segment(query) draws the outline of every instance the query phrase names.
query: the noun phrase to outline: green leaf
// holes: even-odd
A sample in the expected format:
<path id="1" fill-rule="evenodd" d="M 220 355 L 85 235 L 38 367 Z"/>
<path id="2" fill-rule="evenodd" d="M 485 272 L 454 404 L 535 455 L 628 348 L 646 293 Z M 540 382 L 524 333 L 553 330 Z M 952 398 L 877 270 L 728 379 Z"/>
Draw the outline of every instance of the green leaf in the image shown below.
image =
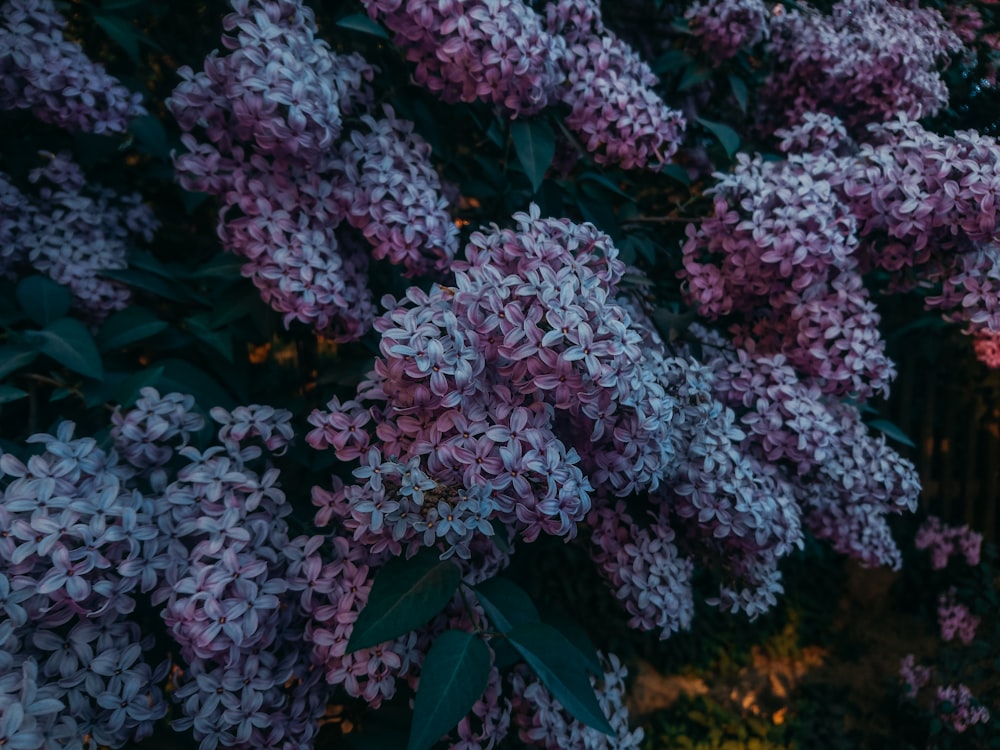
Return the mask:
<path id="1" fill-rule="evenodd" d="M 202 314 L 197 316 L 192 316 L 186 320 L 190 333 L 224 357 L 228 362 L 234 362 L 231 336 L 228 331 L 215 331 L 210 328 L 209 314 Z"/>
<path id="2" fill-rule="evenodd" d="M 748 88 L 744 80 L 735 74 L 730 74 L 728 78 L 731 90 L 735 98 L 740 109 L 743 113 L 747 113 L 749 95 Z"/>
<path id="3" fill-rule="evenodd" d="M 553 130 L 546 121 L 538 119 L 516 120 L 511 124 L 511 132 L 516 152 L 520 163 L 531 183 L 533 192 L 537 192 L 555 155 L 555 136 Z"/>
<path id="4" fill-rule="evenodd" d="M 347 646 L 348 653 L 393 639 L 424 624 L 445 607 L 452 597 L 461 580 L 461 571 L 452 560 L 441 561 L 435 549 L 425 548 L 411 559 L 393 558 L 377 572 L 366 605 L 357 618 Z"/>
<path id="5" fill-rule="evenodd" d="M 436 638 L 421 667 L 419 687 L 414 701 L 413 720 L 407 750 L 428 750 L 445 734 L 457 725 L 482 695 L 487 685 L 491 665 L 489 649 L 479 635 L 458 630 L 448 630 Z"/>
<path id="6" fill-rule="evenodd" d="M 912 440 L 896 425 L 889 420 L 881 419 L 877 419 L 868 423 L 869 427 L 880 431 L 890 438 L 902 444 L 912 448 L 916 447 Z"/>
<path id="7" fill-rule="evenodd" d="M 27 396 L 27 392 L 15 387 L 4 385 L 0 385 L 0 404 L 2 404 L 21 399 Z"/>
<path id="8" fill-rule="evenodd" d="M 359 32 L 375 36 L 386 40 L 390 39 L 389 35 L 383 27 L 367 15 L 358 13 L 347 16 L 337 21 L 336 25 L 342 28 Z"/>
<path id="9" fill-rule="evenodd" d="M 514 627 L 507 635 L 509 641 L 535 671 L 543 683 L 572 716 L 584 723 L 610 736 L 614 736 L 614 731 L 602 711 L 583 666 L 579 650 L 557 630 L 550 626 L 538 622 Z"/>
<path id="10" fill-rule="evenodd" d="M 203 265 L 202 267 L 190 274 L 190 278 L 224 278 L 235 280 L 242 278 L 241 269 L 246 262 L 230 254 L 219 254 Z"/>
<path id="11" fill-rule="evenodd" d="M 506 633 L 516 626 L 534 622 L 540 622 L 541 618 L 529 595 L 521 588 L 507 578 L 495 577 L 482 582 L 473 589 L 487 616 L 500 631 Z"/>
<path id="12" fill-rule="evenodd" d="M 720 142 L 730 158 L 735 154 L 740 145 L 740 137 L 732 128 L 724 124 L 707 120 L 703 118 L 697 118 L 697 122 L 712 133 Z"/>
<path id="13" fill-rule="evenodd" d="M 139 64 L 139 36 L 132 24 L 121 17 L 110 15 L 95 15 L 94 20 L 107 34 L 113 40 L 122 48 L 134 63 Z"/>
<path id="14" fill-rule="evenodd" d="M 678 91 L 684 91 L 710 79 L 713 73 L 712 69 L 703 65 L 692 64 L 685 69 L 678 87 Z"/>
<path id="15" fill-rule="evenodd" d="M 37 357 L 38 353 L 36 349 L 19 346 L 2 346 L 0 349 L 0 379 L 4 378 L 11 373 L 16 371 L 28 365 Z"/>
<path id="16" fill-rule="evenodd" d="M 653 62 L 651 67 L 654 73 L 661 75 L 673 73 L 690 64 L 691 60 L 690 55 L 681 50 L 672 49 L 663 53 Z"/>
<path id="17" fill-rule="evenodd" d="M 161 320 L 148 310 L 142 307 L 130 307 L 111 316 L 101 327 L 98 333 L 97 340 L 100 349 L 105 352 L 123 347 L 129 344 L 146 339 L 162 331 L 167 327 L 167 323 Z"/>
<path id="18" fill-rule="evenodd" d="M 546 623 L 560 632 L 577 650 L 585 668 L 597 677 L 602 678 L 604 672 L 603 667 L 598 657 L 596 649 L 585 631 L 579 623 L 565 615 L 551 616 L 547 614 L 545 618 Z"/>
<path id="19" fill-rule="evenodd" d="M 181 296 L 167 280 L 156 274 L 133 268 L 117 270 L 101 270 L 100 275 L 123 282 L 130 287 L 136 288 L 173 301 L 181 301 Z"/>
<path id="20" fill-rule="evenodd" d="M 160 158 L 168 158 L 170 154 L 167 132 L 159 118 L 151 115 L 147 115 L 133 119 L 129 124 L 129 130 L 137 140 L 140 149 L 147 154 Z"/>
<path id="21" fill-rule="evenodd" d="M 126 8 L 146 2 L 146 0 L 104 0 L 101 4 L 103 10 L 116 10 Z"/>
<path id="22" fill-rule="evenodd" d="M 610 191 L 630 201 L 634 198 L 626 193 L 612 181 L 603 175 L 595 172 L 585 172 L 579 176 L 578 181 L 581 182 L 591 181 L 600 185 Z"/>
<path id="23" fill-rule="evenodd" d="M 170 358 L 155 363 L 163 368 L 163 373 L 155 384 L 162 392 L 176 391 L 194 396 L 197 403 L 202 405 L 219 406 L 230 410 L 237 405 L 232 395 L 216 380 L 201 369 L 183 360 Z"/>
<path id="24" fill-rule="evenodd" d="M 15 294 L 18 302 L 29 318 L 39 325 L 44 326 L 52 321 L 63 317 L 69 312 L 72 300 L 68 289 L 49 278 L 37 274 L 23 279 L 18 283 Z"/>
<path id="25" fill-rule="evenodd" d="M 685 186 L 690 186 L 692 183 L 690 178 L 686 170 L 676 164 L 667 164 L 661 170 L 663 174 L 671 178 Z"/>
<path id="26" fill-rule="evenodd" d="M 27 331 L 24 336 L 37 347 L 39 351 L 71 370 L 87 377 L 98 378 L 102 377 L 102 364 L 100 354 L 92 337 L 83 324 L 71 318 L 62 318 L 49 324 L 39 331 Z"/>

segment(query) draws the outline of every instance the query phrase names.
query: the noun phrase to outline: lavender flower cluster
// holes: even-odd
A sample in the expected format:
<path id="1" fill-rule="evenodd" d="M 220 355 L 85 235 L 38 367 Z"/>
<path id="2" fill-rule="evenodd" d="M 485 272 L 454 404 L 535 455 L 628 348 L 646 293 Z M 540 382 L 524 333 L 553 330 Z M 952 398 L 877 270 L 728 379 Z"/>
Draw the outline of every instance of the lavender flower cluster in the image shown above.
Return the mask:
<path id="1" fill-rule="evenodd" d="M 972 131 L 941 137 L 904 118 L 869 128 L 869 140 L 859 146 L 849 139 L 842 122 L 827 115 L 812 114 L 799 127 L 777 132 L 785 149 L 805 149 L 778 163 L 741 155 L 732 174 L 718 176 L 712 214 L 687 228 L 683 273 L 689 298 L 701 313 L 713 319 L 726 319 L 738 347 L 754 342 L 759 351 L 784 354 L 792 365 L 828 394 L 862 397 L 886 392 L 895 373 L 878 330 L 879 317 L 860 276 L 876 267 L 890 274 L 889 290 L 908 290 L 919 284 L 940 284 L 940 293 L 926 298 L 928 308 L 945 310 L 946 319 L 966 323 L 973 333 L 991 334 L 1000 331 L 1000 309 L 996 289 L 1000 287 L 1000 216 L 996 207 L 1000 186 L 1000 145 Z"/>
<path id="2" fill-rule="evenodd" d="M 0 110 L 28 109 L 41 121 L 59 126 L 71 132 L 108 133 L 126 133 L 129 119 L 146 114 L 140 93 L 132 93 L 106 72 L 103 66 L 90 60 L 79 45 L 65 37 L 66 20 L 58 13 L 52 0 L 7 0 L 0 8 Z"/>
<path id="3" fill-rule="evenodd" d="M 717 602 L 725 608 L 757 614 L 776 601 L 779 560 L 801 542 L 797 505 L 764 464 L 740 453 L 735 415 L 711 395 L 711 373 L 689 358 L 670 357 L 645 314 L 617 296 L 624 269 L 609 238 L 590 226 L 543 218 L 536 209 L 515 216 L 516 228 L 474 233 L 451 287 L 436 286 L 428 294 L 412 287 L 404 301 L 384 300 L 390 311 L 375 323 L 383 338 L 374 370 L 351 401 L 334 400 L 311 416 L 310 444 L 317 449 L 332 448 L 341 461 L 359 461 L 353 485 L 333 477 L 331 489 L 314 489 L 318 525 L 338 524 L 373 553 L 410 554 L 425 545 L 462 560 L 476 579 L 505 562 L 489 541 L 497 522 L 529 542 L 544 533 L 573 539 L 586 518 L 595 559 L 640 628 L 659 629 L 663 637 L 691 622 L 690 559 L 728 559 Z M 614 501 L 648 491 L 656 519 L 648 528 L 634 524 Z"/>
<path id="4" fill-rule="evenodd" d="M 656 170 L 664 167 L 676 150 L 685 124 L 680 113 L 669 108 L 653 90 L 659 80 L 631 47 L 603 25 L 600 4 L 594 0 L 562 0 L 547 3 L 543 15 L 521 0 L 476 0 L 472 2 L 401 2 L 397 0 L 364 0 L 369 15 L 382 21 L 393 33 L 393 41 L 416 66 L 414 79 L 449 102 L 487 100 L 508 117 L 529 116 L 561 101 L 572 109 L 565 124 L 579 136 L 598 163 Z"/>
<path id="5" fill-rule="evenodd" d="M 128 305 L 131 294 L 125 285 L 99 275 L 104 271 L 126 268 L 127 249 L 136 240 L 150 241 L 159 224 L 138 194 L 121 196 L 111 190 L 88 182 L 83 172 L 65 152 L 57 155 L 41 153 L 45 163 L 28 175 L 34 189 L 26 193 L 0 172 L 0 274 L 15 279 L 30 269 L 43 273 L 70 289 L 75 307 L 94 322 Z"/>
<path id="6" fill-rule="evenodd" d="M 699 39 L 703 51 L 718 65 L 733 57 L 742 49 L 754 46 L 765 40 L 770 34 L 768 9 L 763 0 L 701 0 L 686 10 L 684 16 L 690 26 L 691 32 Z"/>
<path id="7" fill-rule="evenodd" d="M 227 55 L 210 54 L 201 73 L 181 67 L 182 80 L 167 103 L 185 133 L 182 139 L 188 151 L 174 158 L 182 186 L 221 197 L 219 235 L 225 247 L 247 259 L 241 273 L 252 279 L 266 302 L 284 315 L 287 324 L 296 319 L 340 340 L 356 339 L 370 328 L 375 311 L 367 283 L 368 253 L 345 231 L 345 222 L 358 229 L 373 246 L 375 256 L 403 265 L 407 274 L 423 274 L 446 267 L 456 249 L 457 229 L 448 216 L 439 178 L 429 162 L 430 147 L 387 107 L 376 120 L 369 83 L 375 72 L 358 54 L 338 55 L 317 35 L 314 15 L 300 0 L 233 0 L 234 12 L 225 18 Z M 363 116 L 363 127 L 345 134 L 343 120 L 346 115 Z"/>
<path id="8" fill-rule="evenodd" d="M 774 57 L 774 72 L 762 90 L 763 119 L 772 121 L 778 127 L 797 123 L 804 113 L 821 111 L 838 116 L 855 135 L 869 123 L 886 121 L 900 112 L 913 119 L 932 116 L 948 102 L 948 90 L 938 71 L 939 63 L 962 49 L 962 42 L 935 9 L 911 7 L 891 0 L 840 0 L 826 16 L 805 3 L 797 4 L 801 9 L 784 9 L 771 17 L 769 51 Z"/>
<path id="9" fill-rule="evenodd" d="M 770 354 L 757 350 L 751 342 L 742 348 L 716 334 L 694 327 L 705 347 L 707 360 L 715 374 L 713 395 L 735 410 L 746 436 L 741 448 L 778 473 L 779 485 L 792 494 L 802 513 L 802 523 L 819 538 L 829 540 L 836 549 L 868 566 L 887 565 L 898 568 L 902 558 L 886 523 L 887 516 L 915 510 L 920 487 L 914 467 L 886 445 L 884 436 L 873 437 L 861 420 L 859 409 L 828 396 L 807 379 L 802 379 L 790 360 L 781 354 Z"/>

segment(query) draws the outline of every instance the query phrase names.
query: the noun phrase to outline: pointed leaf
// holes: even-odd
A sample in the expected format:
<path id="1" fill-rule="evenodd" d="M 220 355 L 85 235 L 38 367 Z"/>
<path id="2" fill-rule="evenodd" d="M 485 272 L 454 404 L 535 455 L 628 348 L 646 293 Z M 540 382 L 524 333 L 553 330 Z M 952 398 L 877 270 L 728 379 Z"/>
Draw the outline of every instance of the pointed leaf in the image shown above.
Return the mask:
<path id="1" fill-rule="evenodd" d="M 555 155 L 555 135 L 548 123 L 544 120 L 534 119 L 532 120 L 516 120 L 511 125 L 511 132 L 516 152 L 520 163 L 531 183 L 533 192 L 537 192 Z"/>
<path id="2" fill-rule="evenodd" d="M 735 98 L 740 109 L 743 113 L 747 113 L 749 95 L 748 88 L 744 80 L 735 74 L 731 74 L 728 78 L 731 90 Z"/>
<path id="3" fill-rule="evenodd" d="M 81 322 L 70 318 L 62 318 L 51 323 L 41 330 L 25 332 L 25 337 L 35 345 L 40 351 L 71 370 L 87 377 L 100 378 L 102 374 L 102 365 L 101 358 L 93 338 Z"/>
<path id="4" fill-rule="evenodd" d="M 414 701 L 413 722 L 407 750 L 427 750 L 445 734 L 456 726 L 482 695 L 487 685 L 491 665 L 489 649 L 478 634 L 450 629 L 436 638 L 422 665 L 418 690 Z"/>
<path id="5" fill-rule="evenodd" d="M 139 64 L 139 36 L 132 24 L 121 17 L 110 15 L 96 15 L 93 20 L 122 48 L 133 62 Z"/>
<path id="6" fill-rule="evenodd" d="M 134 268 L 102 271 L 100 275 L 120 281 L 130 287 L 136 288 L 173 301 L 181 301 L 182 295 L 167 280 L 156 274 Z"/>
<path id="7" fill-rule="evenodd" d="M 614 731 L 602 711 L 587 675 L 582 666 L 580 653 L 561 633 L 550 626 L 539 623 L 532 623 L 515 627 L 507 635 L 509 641 L 535 671 L 543 683 L 570 714 L 580 721 L 610 736 L 614 736 Z"/>
<path id="8" fill-rule="evenodd" d="M 366 605 L 357 618 L 347 647 L 348 653 L 393 639 L 424 624 L 444 608 L 451 599 L 461 580 L 461 571 L 452 560 L 440 560 L 435 550 L 425 548 L 412 559 L 395 558 L 386 563 L 376 574 Z"/>
<path id="9" fill-rule="evenodd" d="M 152 367 L 131 374 L 126 377 L 117 385 L 112 400 L 124 408 L 128 408 L 134 405 L 140 394 L 141 389 L 148 386 L 154 386 L 164 373 L 164 367 Z"/>
<path id="10" fill-rule="evenodd" d="M 868 426 L 880 431 L 890 438 L 911 448 L 917 447 L 910 438 L 896 425 L 889 420 L 881 419 L 868 422 Z"/>
<path id="11" fill-rule="evenodd" d="M 508 579 L 495 576 L 477 585 L 474 590 L 479 601 L 490 620 L 500 631 L 506 633 L 516 626 L 533 622 L 540 622 L 541 618 L 529 595 L 521 588 Z"/>
<path id="12" fill-rule="evenodd" d="M 710 79 L 713 73 L 712 69 L 704 65 L 692 64 L 685 69 L 678 87 L 678 91 L 684 91 Z"/>
<path id="13" fill-rule="evenodd" d="M 383 27 L 367 15 L 358 13 L 347 16 L 339 20 L 336 25 L 343 28 L 375 36 L 386 40 L 390 39 L 389 35 Z"/>
<path id="14" fill-rule="evenodd" d="M 690 177 L 685 169 L 676 164 L 667 164 L 662 168 L 661 172 L 665 175 L 675 180 L 685 186 L 690 186 L 692 182 Z"/>
<path id="15" fill-rule="evenodd" d="M 27 392 L 15 387 L 4 385 L 0 385 L 0 404 L 2 404 L 21 399 L 27 396 Z"/>
<path id="16" fill-rule="evenodd" d="M 729 157 L 733 157 L 740 145 L 740 138 L 736 131 L 724 124 L 711 121 L 701 118 L 697 118 L 697 122 L 708 130 L 719 140 Z"/>
<path id="17" fill-rule="evenodd" d="M 32 362 L 38 356 L 38 351 L 20 346 L 2 346 L 0 349 L 0 380 L 9 374 L 16 371 Z"/>
<path id="18" fill-rule="evenodd" d="M 162 331 L 167 327 L 167 323 L 157 318 L 153 313 L 142 307 L 130 307 L 111 316 L 102 326 L 98 333 L 97 339 L 99 347 L 103 351 L 118 349 L 132 343 L 146 339 Z"/>
<path id="19" fill-rule="evenodd" d="M 545 618 L 546 623 L 558 631 L 577 649 L 583 662 L 583 667 L 598 677 L 603 677 L 603 667 L 597 655 L 597 651 L 586 632 L 578 622 L 562 614 L 554 616 L 547 614 Z"/>
<path id="20" fill-rule="evenodd" d="M 45 325 L 64 316 L 69 312 L 72 300 L 68 289 L 49 278 L 37 274 L 23 279 L 18 283 L 15 294 L 18 302 L 29 318 L 39 325 Z"/>

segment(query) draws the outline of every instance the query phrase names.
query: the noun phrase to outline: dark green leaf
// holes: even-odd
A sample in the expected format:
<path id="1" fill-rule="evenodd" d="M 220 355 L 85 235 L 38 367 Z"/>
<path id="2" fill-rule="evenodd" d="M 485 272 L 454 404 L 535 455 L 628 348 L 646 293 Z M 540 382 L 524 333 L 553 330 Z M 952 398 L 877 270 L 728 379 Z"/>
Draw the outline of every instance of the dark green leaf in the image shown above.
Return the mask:
<path id="1" fill-rule="evenodd" d="M 103 10 L 116 10 L 126 8 L 146 2 L 146 0 L 104 0 L 101 4 Z"/>
<path id="2" fill-rule="evenodd" d="M 496 577 L 482 582 L 474 588 L 475 593 L 488 617 L 500 631 L 506 633 L 516 626 L 533 622 L 540 622 L 540 616 L 529 596 L 524 590 L 506 578 Z"/>
<path id="3" fill-rule="evenodd" d="M 71 318 L 62 318 L 49 324 L 39 331 L 30 331 L 25 333 L 25 337 L 37 347 L 39 351 L 71 370 L 87 377 L 100 378 L 102 374 L 102 365 L 101 358 L 93 338 L 83 324 Z"/>
<path id="4" fill-rule="evenodd" d="M 167 324 L 145 308 L 136 306 L 130 307 L 111 316 L 101 327 L 98 333 L 97 340 L 100 349 L 105 352 L 123 347 L 127 345 L 153 336 L 166 328 Z"/>
<path id="5" fill-rule="evenodd" d="M 456 725 L 469 712 L 486 688 L 490 670 L 490 651 L 479 635 L 458 630 L 448 630 L 436 638 L 421 667 L 419 687 L 414 702 L 413 721 L 407 750 L 427 750 Z"/>
<path id="6" fill-rule="evenodd" d="M 383 27 L 367 15 L 359 13 L 347 16 L 337 21 L 337 26 L 347 29 L 375 36 L 386 40 L 390 39 L 389 35 Z"/>
<path id="7" fill-rule="evenodd" d="M 546 121 L 539 119 L 517 120 L 511 123 L 511 132 L 515 149 L 520 163 L 531 183 L 533 192 L 537 192 L 555 155 L 555 136 L 553 130 Z"/>
<path id="8" fill-rule="evenodd" d="M 411 559 L 393 558 L 376 573 L 367 604 L 356 620 L 347 648 L 348 653 L 393 639 L 423 625 L 447 605 L 461 581 L 461 571 L 452 560 L 441 561 L 435 549 L 425 548 Z"/>
<path id="9" fill-rule="evenodd" d="M 661 169 L 663 174 L 675 180 L 685 186 L 690 186 L 692 183 L 687 171 L 683 168 L 676 164 L 668 164 Z"/>
<path id="10" fill-rule="evenodd" d="M 228 278 L 234 280 L 241 278 L 241 269 L 244 264 L 244 261 L 230 254 L 219 254 L 213 258 L 199 269 L 190 274 L 190 278 Z"/>
<path id="11" fill-rule="evenodd" d="M 552 616 L 547 614 L 545 618 L 545 622 L 560 632 L 578 651 L 583 662 L 585 668 L 597 677 L 603 677 L 604 670 L 597 655 L 596 649 L 585 631 L 579 623 L 565 615 Z"/>
<path id="12" fill-rule="evenodd" d="M 558 631 L 550 626 L 538 622 L 514 627 L 507 635 L 508 639 L 537 674 L 543 683 L 572 716 L 584 723 L 610 736 L 614 736 L 614 732 L 603 713 L 582 664 L 579 650 Z"/>
<path id="13" fill-rule="evenodd" d="M 209 326 L 208 314 L 191 317 L 187 319 L 188 329 L 192 334 L 224 357 L 229 362 L 233 362 L 233 352 L 231 335 L 226 331 L 213 331 Z"/>
<path id="14" fill-rule="evenodd" d="M 747 113 L 749 94 L 747 84 L 738 76 L 732 73 L 728 78 L 731 90 L 735 98 L 740 109 L 743 113 Z"/>
<path id="15" fill-rule="evenodd" d="M 724 124 L 707 120 L 703 118 L 697 118 L 697 122 L 712 133 L 719 140 L 729 157 L 733 157 L 740 145 L 740 137 L 732 128 Z"/>
<path id="16" fill-rule="evenodd" d="M 116 15 L 96 15 L 93 20 L 122 48 L 134 63 L 139 64 L 139 35 L 131 23 Z"/>
<path id="17" fill-rule="evenodd" d="M 15 387 L 4 385 L 0 385 L 0 404 L 2 404 L 21 399 L 27 396 L 27 392 Z"/>
<path id="18" fill-rule="evenodd" d="M 595 172 L 585 172 L 579 176 L 578 181 L 583 182 L 590 181 L 598 184 L 610 191 L 628 200 L 633 200 L 632 196 L 626 193 L 617 185 L 605 176 Z"/>
<path id="19" fill-rule="evenodd" d="M 155 363 L 163 369 L 163 373 L 154 385 L 162 392 L 169 392 L 173 391 L 193 395 L 198 403 L 206 407 L 215 406 L 231 409 L 236 406 L 235 400 L 219 382 L 199 368 L 186 361 L 178 359 L 168 359 Z"/>
<path id="20" fill-rule="evenodd" d="M 690 55 L 681 50 L 671 49 L 661 55 L 653 62 L 652 67 L 653 72 L 659 75 L 669 74 L 675 72 L 688 65 L 691 61 Z"/>
<path id="21" fill-rule="evenodd" d="M 123 282 L 130 287 L 136 288 L 173 301 L 181 301 L 182 297 L 172 284 L 160 276 L 143 270 L 131 268 L 127 269 L 102 271 L 100 275 Z"/>
<path id="22" fill-rule="evenodd" d="M 0 379 L 4 378 L 8 375 L 31 363 L 38 355 L 37 350 L 20 346 L 2 346 L 0 349 Z"/>
<path id="23" fill-rule="evenodd" d="M 678 91 L 685 91 L 700 83 L 707 81 L 712 77 L 712 69 L 706 66 L 694 64 L 687 67 L 684 72 L 678 87 Z"/>
<path id="24" fill-rule="evenodd" d="M 160 158 L 169 158 L 170 148 L 166 130 L 159 118 L 149 115 L 132 119 L 129 125 L 129 130 L 137 140 L 140 149 L 147 154 Z"/>
<path id="25" fill-rule="evenodd" d="M 18 283 L 15 294 L 18 302 L 29 318 L 39 325 L 45 325 L 64 316 L 69 312 L 72 300 L 68 289 L 49 278 L 37 274 L 23 279 Z"/>
<path id="26" fill-rule="evenodd" d="M 890 438 L 908 447 L 915 448 L 916 446 L 908 436 L 895 424 L 885 419 L 877 419 L 868 423 L 869 427 L 880 431 Z"/>

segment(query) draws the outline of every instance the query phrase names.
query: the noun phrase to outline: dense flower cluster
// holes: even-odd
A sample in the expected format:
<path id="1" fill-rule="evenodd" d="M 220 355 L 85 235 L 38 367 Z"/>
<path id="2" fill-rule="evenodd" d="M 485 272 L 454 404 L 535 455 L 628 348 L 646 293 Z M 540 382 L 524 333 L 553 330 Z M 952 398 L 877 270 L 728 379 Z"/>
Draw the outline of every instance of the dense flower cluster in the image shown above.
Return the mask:
<path id="1" fill-rule="evenodd" d="M 370 17 L 383 21 L 393 33 L 393 40 L 416 65 L 414 79 L 449 102 L 486 100 L 510 118 L 536 114 L 548 106 L 561 102 L 572 108 L 565 124 L 579 135 L 598 163 L 657 170 L 666 164 L 676 150 L 685 123 L 680 113 L 669 108 L 653 90 L 659 80 L 631 47 L 603 25 L 600 4 L 594 0 L 560 0 L 546 4 L 544 16 L 522 0 L 476 0 L 472 2 L 401 2 L 397 0 L 364 0 Z"/>
<path id="2" fill-rule="evenodd" d="M 150 591 L 157 581 L 146 574 L 145 551 L 157 534 L 154 503 L 126 486 L 132 471 L 118 462 L 114 452 L 105 453 L 92 438 L 73 438 L 74 425 L 63 422 L 55 435 L 39 435 L 29 439 L 45 448 L 24 463 L 8 453 L 0 456 L 0 475 L 8 478 L 0 496 L 0 608 L 5 614 L 0 626 L 0 709 L 4 715 L 3 730 L 13 747 L 79 747 L 80 738 L 89 734 L 97 744 L 116 747 L 151 734 L 155 721 L 166 715 L 166 704 L 160 686 L 168 665 L 151 666 L 142 657 L 152 644 L 127 617 L 136 605 L 136 595 Z"/>
<path id="3" fill-rule="evenodd" d="M 75 307 L 95 321 L 127 305 L 131 294 L 125 285 L 100 275 L 104 271 L 124 269 L 129 245 L 138 240 L 149 242 L 159 224 L 138 194 L 122 196 L 109 189 L 88 182 L 82 170 L 64 152 L 56 155 L 42 153 L 45 164 L 29 173 L 31 189 L 24 193 L 5 175 L 0 172 L 0 274 L 15 278 L 33 269 L 68 287 Z"/>
<path id="4" fill-rule="evenodd" d="M 803 2 L 795 9 L 785 9 L 772 17 L 770 51 L 774 58 L 774 72 L 762 91 L 765 120 L 773 120 L 777 126 L 797 123 L 804 113 L 821 111 L 840 116 L 852 133 L 860 132 L 867 123 L 886 121 L 900 112 L 914 119 L 933 115 L 948 102 L 947 88 L 938 71 L 939 63 L 962 48 L 961 40 L 952 32 L 937 10 L 911 7 L 888 0 L 840 0 L 826 16 Z"/>
<path id="5" fill-rule="evenodd" d="M 542 18 L 521 0 L 474 0 L 470 2 L 443 2 L 384 0 L 364 0 L 368 13 L 383 22 L 393 33 L 393 41 L 415 65 L 414 80 L 449 102 L 485 100 L 513 116 L 535 114 L 554 101 L 560 82 L 560 72 L 556 62 L 562 54 L 563 41 L 546 30 Z"/>
<path id="6" fill-rule="evenodd" d="M 342 340 L 359 338 L 370 326 L 375 310 L 367 284 L 368 254 L 340 227 L 345 221 L 360 229 L 374 247 L 376 257 L 403 264 L 408 273 L 423 273 L 446 264 L 456 249 L 457 231 L 446 211 L 439 178 L 429 164 L 429 146 L 388 108 L 380 120 L 364 115 L 366 132 L 359 130 L 342 143 L 344 115 L 363 115 L 373 107 L 369 83 L 375 72 L 358 54 L 337 55 L 317 36 L 313 13 L 298 0 L 233 0 L 234 13 L 225 18 L 227 56 L 214 53 L 206 59 L 203 73 L 181 68 L 182 81 L 168 103 L 185 133 L 182 139 L 188 151 L 174 159 L 183 186 L 216 195 L 223 200 L 218 233 L 226 247 L 248 259 L 242 274 L 252 279 L 266 301 L 285 316 L 286 324 L 296 319 Z"/>
<path id="7" fill-rule="evenodd" d="M 126 133 L 129 119 L 146 114 L 140 93 L 132 93 L 106 72 L 103 66 L 90 60 L 78 44 L 64 37 L 66 21 L 57 11 L 52 0 L 6 0 L 0 9 L 0 110 L 27 109 L 41 121 L 53 124 L 72 132 Z"/>
<path id="8" fill-rule="evenodd" d="M 734 57 L 741 49 L 758 44 L 769 36 L 768 8 L 762 0 L 701 0 L 684 12 L 692 33 L 698 38 L 705 53 L 717 64 Z"/>
<path id="9" fill-rule="evenodd" d="M 921 689 L 929 683 L 932 675 L 932 670 L 928 667 L 916 664 L 915 655 L 909 654 L 901 661 L 899 675 L 900 679 L 905 686 L 904 694 L 911 699 L 915 699 Z"/>
<path id="10" fill-rule="evenodd" d="M 565 122 L 583 141 L 597 163 L 618 166 L 626 169 L 643 168 L 658 170 L 665 166 L 677 150 L 685 124 L 682 114 L 666 105 L 654 89 L 659 80 L 649 66 L 630 46 L 604 25 L 599 1 L 595 0 L 558 0 L 547 5 L 547 20 L 550 31 L 566 39 L 566 51 L 560 62 L 566 79 L 560 99 L 572 109 Z"/>
<path id="11" fill-rule="evenodd" d="M 900 565 L 902 559 L 886 522 L 886 516 L 915 510 L 919 484 L 914 467 L 886 445 L 884 436 L 873 437 L 863 423 L 857 408 L 824 395 L 816 385 L 801 378 L 788 358 L 759 351 L 750 343 L 735 347 L 719 336 L 694 328 L 703 341 L 706 357 L 715 374 L 713 394 L 739 415 L 738 425 L 747 433 L 741 449 L 779 473 L 778 486 L 793 495 L 802 512 L 802 521 L 817 537 L 830 540 L 835 548 L 867 565 Z"/>
<path id="12" fill-rule="evenodd" d="M 930 550 L 932 566 L 936 571 L 944 569 L 953 555 L 961 554 L 967 565 L 974 567 L 979 565 L 983 538 L 981 534 L 973 531 L 967 526 L 953 527 L 944 525 L 940 519 L 931 515 L 919 529 L 915 538 L 915 547 L 920 550 Z"/>
<path id="13" fill-rule="evenodd" d="M 590 750 L 638 750 L 642 745 L 644 733 L 641 728 L 629 730 L 627 709 L 624 704 L 627 671 L 617 656 L 610 654 L 603 658 L 606 672 L 600 680 L 590 679 L 596 688 L 600 707 L 615 733 L 613 738 L 570 717 L 563 707 L 535 677 L 522 672 L 515 672 L 512 679 L 514 697 L 513 706 L 513 717 L 518 726 L 518 736 L 526 744 L 551 750 L 562 750 L 566 748 L 586 748 Z"/>
<path id="14" fill-rule="evenodd" d="M 973 349 L 977 358 L 988 367 L 992 369 L 1000 369 L 1000 333 L 979 333 L 974 335 L 973 340 Z"/>

